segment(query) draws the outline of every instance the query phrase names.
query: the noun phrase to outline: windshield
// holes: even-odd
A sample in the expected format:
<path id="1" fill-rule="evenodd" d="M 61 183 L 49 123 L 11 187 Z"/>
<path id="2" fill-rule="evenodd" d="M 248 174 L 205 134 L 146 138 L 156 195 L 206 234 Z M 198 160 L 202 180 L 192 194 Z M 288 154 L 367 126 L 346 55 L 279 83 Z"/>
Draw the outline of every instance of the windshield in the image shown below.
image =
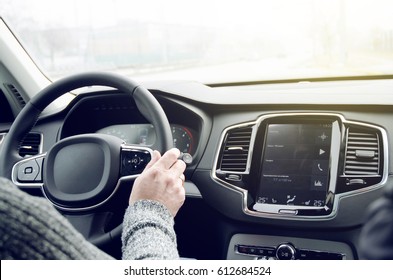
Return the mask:
<path id="1" fill-rule="evenodd" d="M 52 80 L 73 73 L 91 70 L 103 70 L 116 71 L 135 78 L 144 79 L 190 79 L 212 84 L 217 83 L 334 77 L 380 75 L 393 75 L 393 0 L 268 0 L 244 0 L 240 1 L 212 0 L 187 1 L 183 0 L 101 0 L 2 0 L 1 15 L 43 72 Z"/>

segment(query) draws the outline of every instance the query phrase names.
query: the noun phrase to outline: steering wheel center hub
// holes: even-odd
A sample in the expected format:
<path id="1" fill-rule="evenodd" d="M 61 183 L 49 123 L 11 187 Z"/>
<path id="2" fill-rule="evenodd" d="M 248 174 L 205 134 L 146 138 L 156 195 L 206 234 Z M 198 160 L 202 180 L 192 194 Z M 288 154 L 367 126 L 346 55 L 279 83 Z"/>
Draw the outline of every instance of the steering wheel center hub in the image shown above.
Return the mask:
<path id="1" fill-rule="evenodd" d="M 48 152 L 46 160 L 44 162 L 43 178 L 44 182 L 44 193 L 51 201 L 59 207 L 68 209 L 77 208 L 90 208 L 99 205 L 107 199 L 113 192 L 116 186 L 119 174 L 120 154 L 120 147 L 122 140 L 112 136 L 88 134 L 67 138 L 59 142 Z"/>

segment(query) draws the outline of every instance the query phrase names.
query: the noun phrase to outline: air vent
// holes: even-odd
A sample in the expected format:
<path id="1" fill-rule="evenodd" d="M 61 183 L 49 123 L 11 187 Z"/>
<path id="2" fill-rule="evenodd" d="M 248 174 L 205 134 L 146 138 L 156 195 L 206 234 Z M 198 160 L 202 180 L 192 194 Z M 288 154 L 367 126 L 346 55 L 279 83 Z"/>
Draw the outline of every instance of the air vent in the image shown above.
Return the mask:
<path id="1" fill-rule="evenodd" d="M 220 166 L 221 171 L 238 172 L 242 172 L 246 171 L 247 166 L 247 162 L 250 145 L 252 130 L 251 126 L 246 128 L 234 129 L 229 131 L 226 136 L 224 147 L 222 154 Z"/>
<path id="2" fill-rule="evenodd" d="M 40 153 L 41 139 L 41 134 L 35 133 L 29 133 L 22 142 L 19 148 L 19 155 L 23 157 L 26 156 L 31 156 L 36 155 Z"/>
<path id="3" fill-rule="evenodd" d="M 26 104 L 26 102 L 16 87 L 12 84 L 4 84 L 4 85 L 12 95 L 13 95 L 20 106 L 22 109 Z"/>
<path id="4" fill-rule="evenodd" d="M 355 176 L 363 175 L 370 176 L 375 175 L 379 175 L 380 167 L 380 144 L 378 134 L 369 130 L 364 130 L 350 127 L 348 131 L 346 152 L 345 163 L 345 175 L 357 175 Z"/>

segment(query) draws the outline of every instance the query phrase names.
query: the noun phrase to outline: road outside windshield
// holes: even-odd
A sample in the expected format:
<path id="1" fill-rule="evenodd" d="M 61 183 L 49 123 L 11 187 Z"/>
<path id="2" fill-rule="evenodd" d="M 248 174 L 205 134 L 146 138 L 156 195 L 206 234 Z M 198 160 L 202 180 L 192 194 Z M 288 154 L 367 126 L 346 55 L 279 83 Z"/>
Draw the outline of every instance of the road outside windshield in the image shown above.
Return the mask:
<path id="1" fill-rule="evenodd" d="M 116 71 L 138 79 L 189 79 L 207 83 L 215 83 L 314 78 L 319 77 L 386 75 L 393 74 L 393 0 L 269 0 L 244 0 L 240 1 L 212 0 L 187 1 L 181 0 L 146 0 L 142 1 L 120 0 L 1 0 L 1 15 L 45 74 L 53 79 L 78 72 L 92 70 L 105 70 Z"/>

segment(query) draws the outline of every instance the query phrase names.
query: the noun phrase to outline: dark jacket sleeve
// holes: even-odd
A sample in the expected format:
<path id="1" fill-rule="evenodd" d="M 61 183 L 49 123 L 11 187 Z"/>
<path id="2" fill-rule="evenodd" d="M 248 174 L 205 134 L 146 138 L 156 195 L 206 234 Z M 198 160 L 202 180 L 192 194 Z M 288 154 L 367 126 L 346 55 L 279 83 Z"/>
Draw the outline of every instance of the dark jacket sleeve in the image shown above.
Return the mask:
<path id="1" fill-rule="evenodd" d="M 362 259 L 373 259 L 377 260 L 388 259 L 393 259 L 393 195 L 392 188 L 388 188 L 384 196 L 372 204 L 369 210 L 366 222 L 361 233 L 359 243 L 359 257 Z"/>

